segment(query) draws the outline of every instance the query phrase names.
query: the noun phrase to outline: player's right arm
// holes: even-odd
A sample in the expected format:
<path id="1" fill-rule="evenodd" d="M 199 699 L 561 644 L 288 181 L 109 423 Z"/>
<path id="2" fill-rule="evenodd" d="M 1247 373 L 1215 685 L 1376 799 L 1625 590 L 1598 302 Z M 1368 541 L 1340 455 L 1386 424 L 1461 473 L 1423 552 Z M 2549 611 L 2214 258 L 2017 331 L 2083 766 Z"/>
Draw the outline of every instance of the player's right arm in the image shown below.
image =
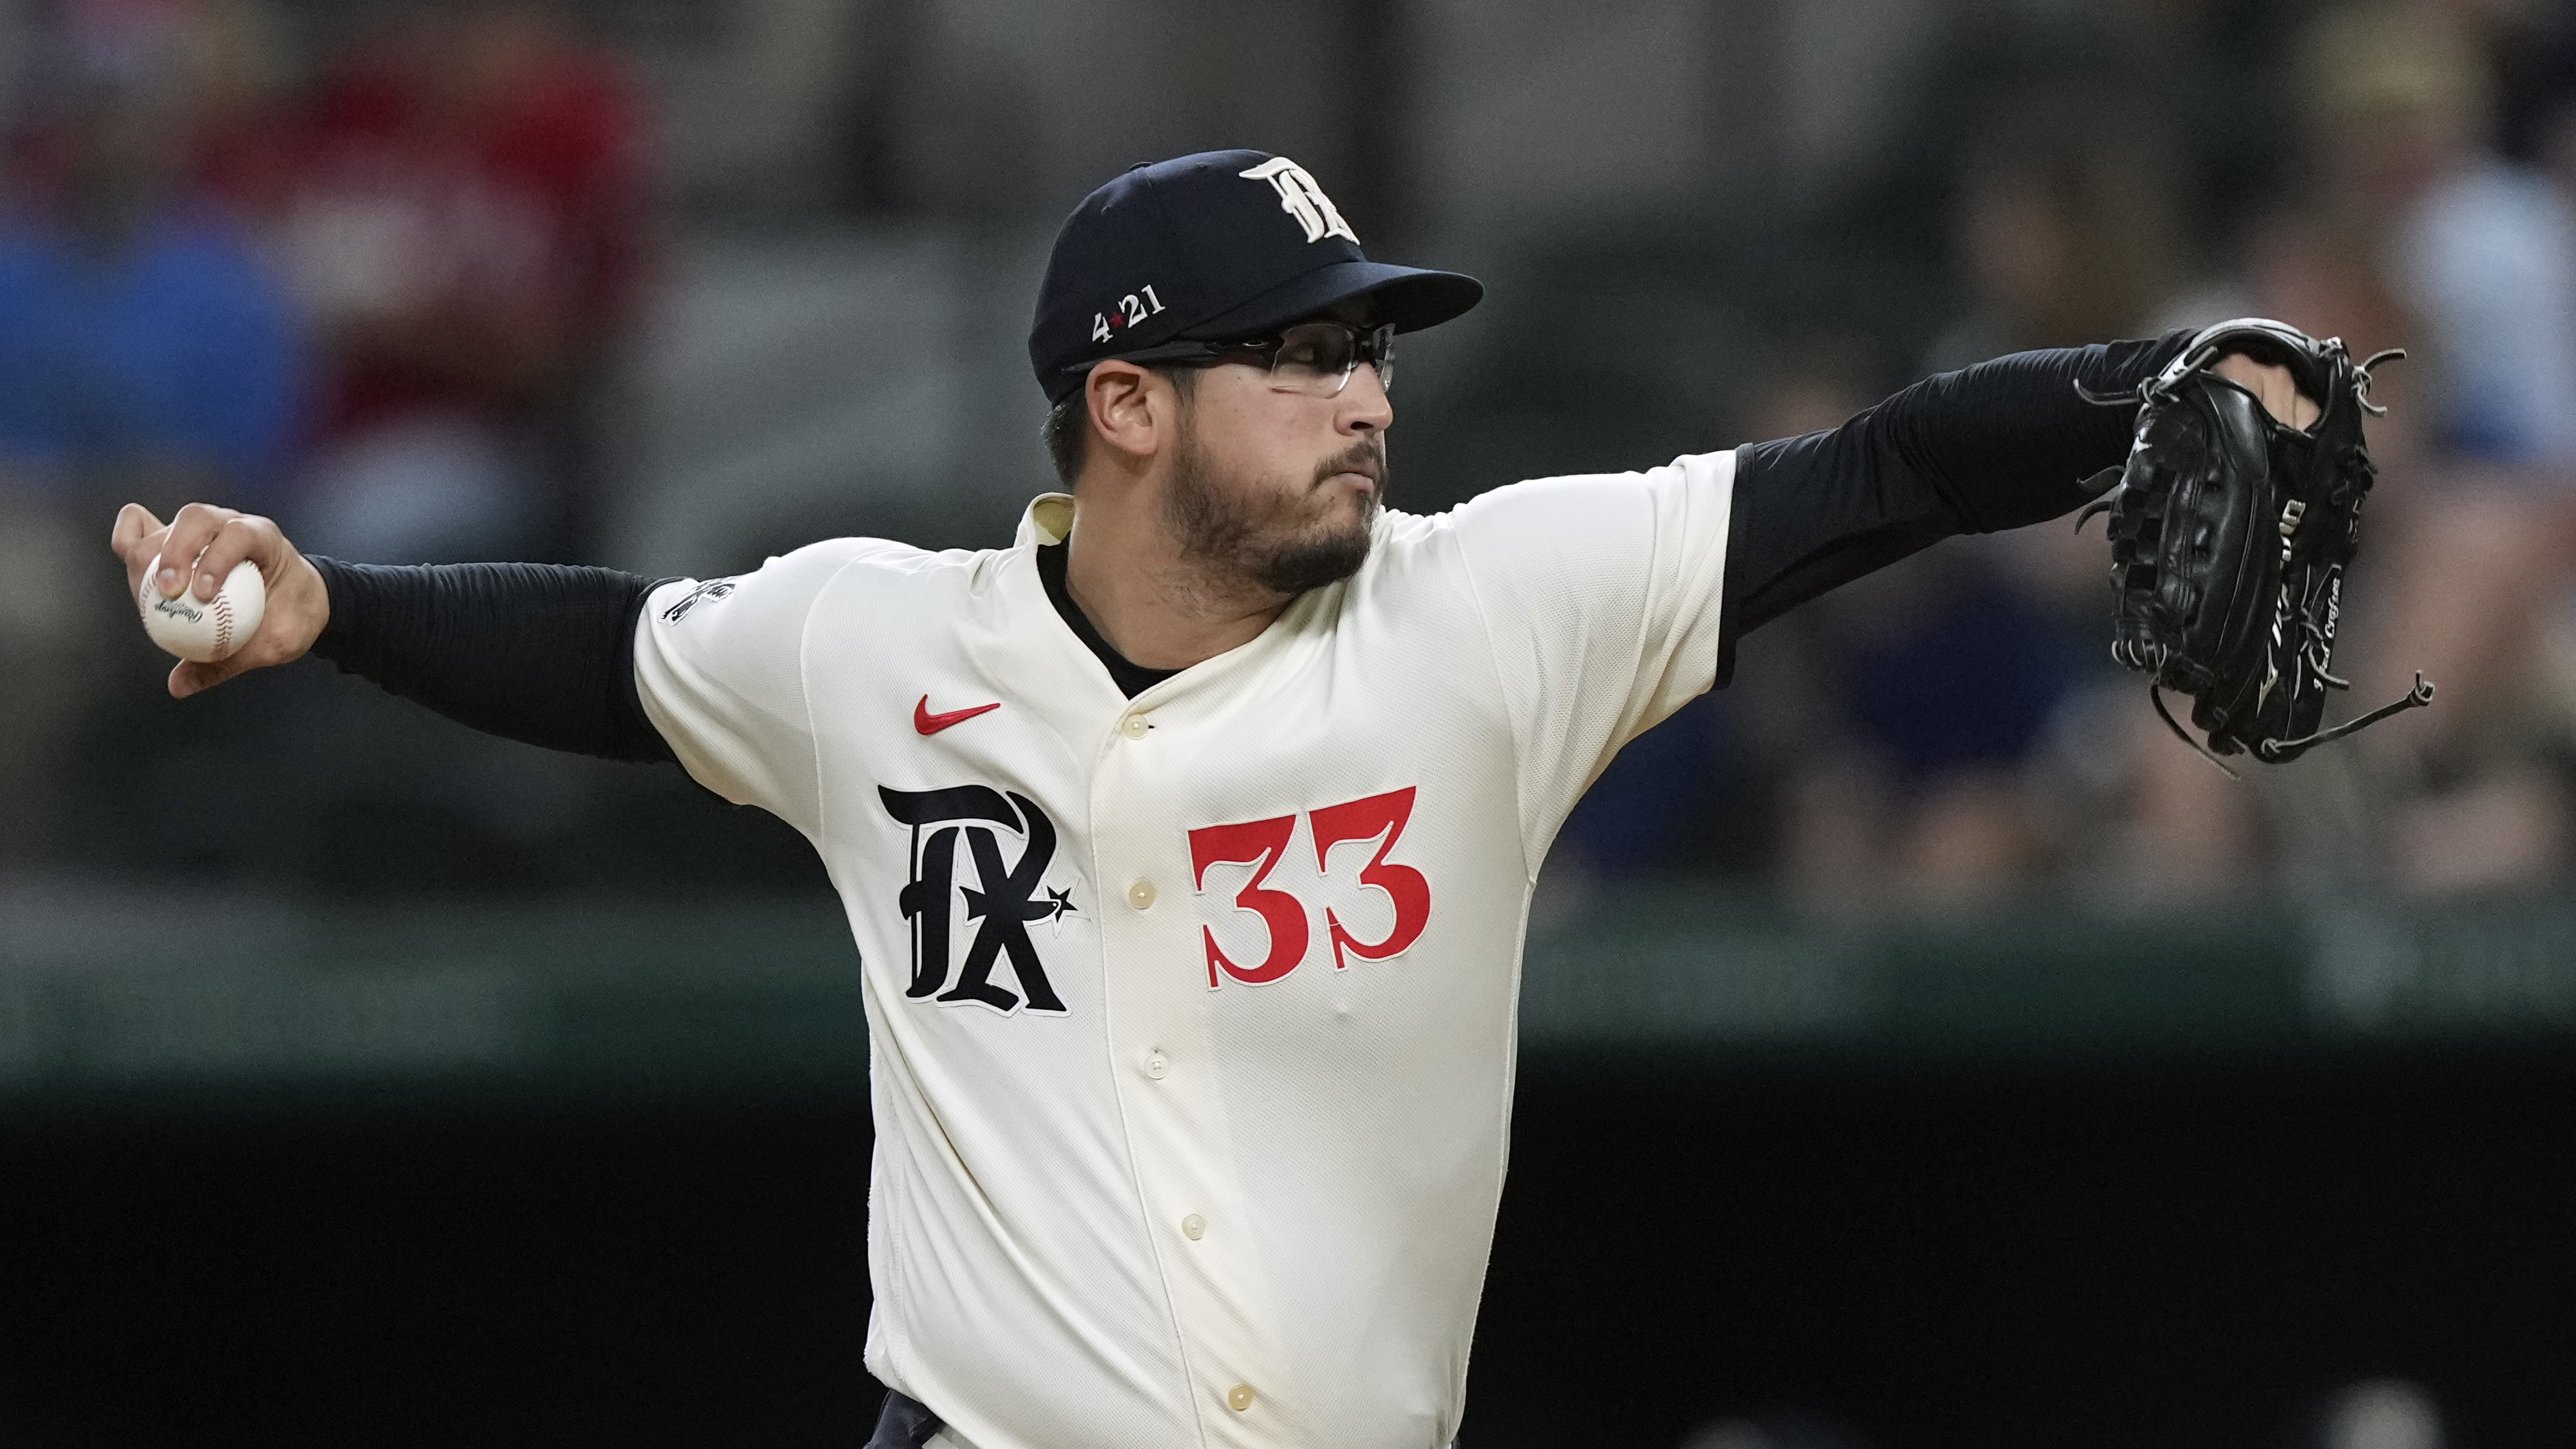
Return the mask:
<path id="1" fill-rule="evenodd" d="M 202 503 L 184 507 L 167 526 L 137 504 L 121 510 L 111 540 L 137 593 L 154 556 L 162 558 L 164 595 L 188 588 L 205 601 L 238 562 L 254 562 L 269 593 L 260 627 L 241 649 L 219 662 L 179 664 L 170 677 L 171 694 L 182 699 L 256 668 L 288 663 L 311 652 L 472 727 L 525 742 L 623 760 L 669 760 L 673 754 L 645 715 L 633 685 L 632 629 L 653 581 L 607 569 L 518 564 L 370 566 L 301 554 L 270 519 Z"/>
<path id="2" fill-rule="evenodd" d="M 218 665 L 184 664 L 172 673 L 171 690 L 183 698 L 251 669 L 315 655 L 478 730 L 537 745 L 626 761 L 677 761 L 701 784 L 734 803 L 759 805 L 809 833 L 819 828 L 812 732 L 804 701 L 803 658 L 808 614 L 833 577 L 851 560 L 884 544 L 838 539 L 773 559 L 755 573 L 720 580 L 651 579 L 606 568 L 504 563 L 404 566 L 354 564 L 299 553 L 271 520 L 194 503 L 166 526 L 136 505 L 121 512 L 112 541 L 137 591 L 153 556 L 194 560 L 192 581 L 172 580 L 208 598 L 237 561 L 257 562 L 271 593 L 267 616 L 246 647 Z"/>
<path id="3" fill-rule="evenodd" d="M 362 565 L 300 554 L 271 520 L 207 505 L 189 505 L 167 526 L 136 505 L 121 512 L 112 541 L 137 591 L 154 555 L 193 562 L 191 574 L 167 585 L 208 594 L 239 560 L 255 561 L 271 589 L 267 616 L 245 648 L 219 664 L 183 664 L 172 674 L 171 691 L 182 698 L 249 670 L 314 654 L 475 729 L 542 746 L 628 761 L 677 760 L 701 783 L 735 803 L 761 805 L 804 829 L 814 826 L 812 735 L 804 706 L 802 661 L 807 613 L 830 579 L 868 544 L 848 539 L 802 549 L 737 580 L 656 580 L 603 568 L 501 563 L 409 566 Z"/>

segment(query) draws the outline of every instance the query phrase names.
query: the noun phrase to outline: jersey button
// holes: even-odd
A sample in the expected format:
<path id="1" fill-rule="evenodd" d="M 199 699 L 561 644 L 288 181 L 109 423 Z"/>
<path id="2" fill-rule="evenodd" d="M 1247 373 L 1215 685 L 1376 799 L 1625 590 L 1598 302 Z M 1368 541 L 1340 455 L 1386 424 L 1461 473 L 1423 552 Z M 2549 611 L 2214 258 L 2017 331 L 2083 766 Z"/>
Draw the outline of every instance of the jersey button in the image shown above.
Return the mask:
<path id="1" fill-rule="evenodd" d="M 1132 740 L 1143 739 L 1151 727 L 1144 713 L 1132 713 L 1124 718 L 1121 728 L 1125 736 Z"/>
<path id="2" fill-rule="evenodd" d="M 1228 1407 L 1238 1413 L 1247 1411 L 1252 1407 L 1255 1400 L 1254 1390 L 1247 1384 L 1239 1383 L 1228 1390 L 1225 1397 Z"/>
<path id="3" fill-rule="evenodd" d="M 1130 886 L 1127 892 L 1127 898 L 1132 907 L 1141 911 L 1150 908 L 1156 899 L 1155 889 L 1149 881 L 1139 880 Z"/>
<path id="4" fill-rule="evenodd" d="M 1205 1219 L 1201 1215 L 1193 1213 L 1186 1216 L 1181 1220 L 1180 1226 L 1182 1234 L 1191 1241 L 1197 1241 L 1203 1238 L 1206 1227 Z"/>
<path id="5" fill-rule="evenodd" d="M 1170 1070 L 1170 1062 L 1165 1054 L 1157 1050 L 1148 1053 L 1144 1063 L 1144 1072 L 1151 1079 L 1160 1080 L 1166 1077 Z"/>

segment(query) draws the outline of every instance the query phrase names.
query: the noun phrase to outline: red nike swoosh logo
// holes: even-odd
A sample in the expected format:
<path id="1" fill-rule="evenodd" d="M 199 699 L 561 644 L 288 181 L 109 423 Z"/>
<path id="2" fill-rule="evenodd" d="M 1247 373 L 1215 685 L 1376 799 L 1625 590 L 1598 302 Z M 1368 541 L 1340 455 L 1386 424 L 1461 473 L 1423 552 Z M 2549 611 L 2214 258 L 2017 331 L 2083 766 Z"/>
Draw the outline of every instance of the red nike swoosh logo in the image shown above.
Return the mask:
<path id="1" fill-rule="evenodd" d="M 1001 708 L 1000 701 L 958 710 L 937 713 L 929 712 L 927 694 L 917 703 L 914 718 L 914 725 L 920 735 L 929 736 L 980 715 Z"/>

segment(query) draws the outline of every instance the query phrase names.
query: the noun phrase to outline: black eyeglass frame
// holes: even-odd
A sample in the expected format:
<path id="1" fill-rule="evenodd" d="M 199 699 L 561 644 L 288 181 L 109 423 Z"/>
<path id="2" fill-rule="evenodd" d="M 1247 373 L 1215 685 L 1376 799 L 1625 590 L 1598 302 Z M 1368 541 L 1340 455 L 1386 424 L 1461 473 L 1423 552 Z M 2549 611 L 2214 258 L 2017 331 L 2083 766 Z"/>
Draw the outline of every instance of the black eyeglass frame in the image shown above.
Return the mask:
<path id="1" fill-rule="evenodd" d="M 1286 341 L 1285 333 L 1299 328 L 1325 326 L 1340 330 L 1352 340 L 1352 358 L 1332 392 L 1324 396 L 1338 396 L 1359 364 L 1366 361 L 1378 371 L 1381 387 L 1389 387 L 1396 329 L 1392 323 L 1363 328 L 1325 318 L 1290 324 L 1277 335 L 1215 342 L 1179 341 L 1078 365 L 1085 373 L 1099 361 L 1115 360 L 1144 365 L 1210 366 L 1234 362 L 1255 362 L 1275 375 L 1278 353 Z"/>

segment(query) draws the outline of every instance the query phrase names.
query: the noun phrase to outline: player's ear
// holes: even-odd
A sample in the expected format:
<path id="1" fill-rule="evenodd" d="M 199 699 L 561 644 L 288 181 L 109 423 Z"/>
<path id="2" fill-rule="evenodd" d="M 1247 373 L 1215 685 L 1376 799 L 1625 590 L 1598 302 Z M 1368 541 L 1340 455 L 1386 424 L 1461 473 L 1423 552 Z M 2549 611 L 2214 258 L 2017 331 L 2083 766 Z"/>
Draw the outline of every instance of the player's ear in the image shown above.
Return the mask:
<path id="1" fill-rule="evenodd" d="M 1154 404 L 1155 376 L 1143 366 L 1111 359 L 1095 365 L 1086 381 L 1085 394 L 1091 425 L 1107 448 L 1135 463 L 1154 456 L 1168 440 L 1164 435 L 1172 416 L 1168 404 L 1159 408 Z"/>

